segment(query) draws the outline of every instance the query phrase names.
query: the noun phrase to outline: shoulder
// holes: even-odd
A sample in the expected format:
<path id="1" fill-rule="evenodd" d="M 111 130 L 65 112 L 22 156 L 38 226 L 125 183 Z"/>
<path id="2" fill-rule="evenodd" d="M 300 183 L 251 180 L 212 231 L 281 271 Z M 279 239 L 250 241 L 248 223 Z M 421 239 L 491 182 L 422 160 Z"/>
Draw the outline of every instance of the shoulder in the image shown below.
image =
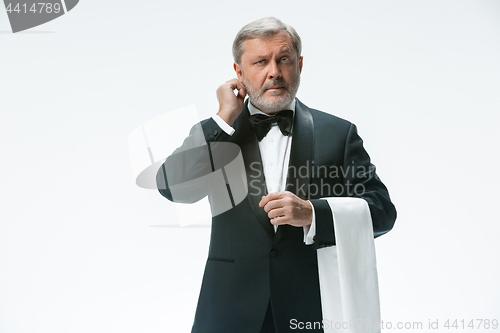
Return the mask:
<path id="1" fill-rule="evenodd" d="M 347 120 L 323 111 L 308 107 L 297 99 L 297 109 L 307 112 L 310 112 L 311 116 L 312 116 L 315 129 L 319 130 L 326 129 L 324 130 L 337 131 L 347 133 L 351 127 L 355 127 L 354 124 Z"/>

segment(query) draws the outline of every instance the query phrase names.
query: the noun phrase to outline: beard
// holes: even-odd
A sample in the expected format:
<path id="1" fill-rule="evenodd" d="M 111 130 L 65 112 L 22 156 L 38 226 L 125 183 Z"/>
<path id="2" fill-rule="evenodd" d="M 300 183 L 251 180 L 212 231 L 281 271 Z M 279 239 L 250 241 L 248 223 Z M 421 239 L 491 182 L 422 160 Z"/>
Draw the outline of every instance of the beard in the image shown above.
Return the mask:
<path id="1" fill-rule="evenodd" d="M 265 113 L 269 114 L 273 114 L 285 109 L 294 100 L 300 84 L 300 74 L 297 75 L 296 79 L 289 84 L 281 78 L 275 79 L 266 83 L 263 87 L 255 89 L 246 80 L 242 72 L 242 82 L 250 99 L 250 101 L 256 108 Z M 280 91 L 272 92 L 272 97 L 265 96 L 264 93 L 270 88 L 276 86 L 284 87 Z"/>

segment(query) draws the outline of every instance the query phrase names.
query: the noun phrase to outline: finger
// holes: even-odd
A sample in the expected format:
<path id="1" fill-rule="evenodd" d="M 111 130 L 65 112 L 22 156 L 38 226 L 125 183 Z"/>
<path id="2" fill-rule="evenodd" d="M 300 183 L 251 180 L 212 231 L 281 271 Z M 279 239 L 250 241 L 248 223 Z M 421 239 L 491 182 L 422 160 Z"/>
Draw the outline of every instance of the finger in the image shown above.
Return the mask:
<path id="1" fill-rule="evenodd" d="M 281 224 L 280 217 L 276 217 L 271 219 L 270 220 L 271 224 L 274 225 L 279 225 Z"/>
<path id="2" fill-rule="evenodd" d="M 237 80 L 238 79 L 235 79 L 228 81 L 230 88 L 234 93 L 235 88 L 237 91 L 237 93 L 235 93 L 236 97 L 243 99 L 245 98 L 246 94 L 246 90 L 244 86 L 241 81 Z"/>
<path id="3" fill-rule="evenodd" d="M 247 94 L 246 91 L 245 87 L 241 84 L 241 88 L 238 91 L 238 97 L 243 98 L 245 98 L 246 94 Z"/>
<path id="4" fill-rule="evenodd" d="M 268 202 L 272 200 L 281 199 L 282 195 L 282 192 L 272 192 L 274 193 L 270 193 L 267 195 L 262 197 L 261 201 L 259 202 L 259 206 L 262 207 L 264 207 Z"/>
<path id="5" fill-rule="evenodd" d="M 289 219 L 285 216 L 279 216 L 272 219 L 270 219 L 271 224 L 276 225 L 280 225 L 289 224 Z"/>
<path id="6" fill-rule="evenodd" d="M 284 207 L 284 203 L 282 199 L 278 199 L 271 200 L 264 206 L 264 210 L 268 213 L 273 210 L 276 209 Z"/>
<path id="7" fill-rule="evenodd" d="M 239 91 L 241 89 L 242 85 L 240 81 L 236 79 L 232 79 L 226 82 L 229 86 L 231 90 L 237 89 Z"/>
<path id="8" fill-rule="evenodd" d="M 281 208 L 276 208 L 278 209 L 274 209 L 269 212 L 268 211 L 268 216 L 271 220 L 277 218 L 284 217 L 285 215 L 285 209 Z"/>

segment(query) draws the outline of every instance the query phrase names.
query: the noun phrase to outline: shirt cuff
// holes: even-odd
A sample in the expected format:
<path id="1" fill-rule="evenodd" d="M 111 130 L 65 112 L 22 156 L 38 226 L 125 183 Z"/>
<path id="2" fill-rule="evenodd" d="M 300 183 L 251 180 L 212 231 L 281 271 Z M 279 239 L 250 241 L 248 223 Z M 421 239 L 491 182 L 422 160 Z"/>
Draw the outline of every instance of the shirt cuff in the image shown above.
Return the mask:
<path id="1" fill-rule="evenodd" d="M 308 201 L 312 208 L 312 221 L 311 225 L 303 226 L 304 236 L 304 242 L 306 245 L 310 245 L 314 243 L 313 237 L 315 236 L 316 232 L 315 218 L 315 214 L 314 207 L 310 201 Z"/>
<path id="2" fill-rule="evenodd" d="M 235 129 L 226 123 L 220 116 L 216 115 L 215 114 L 212 118 L 223 131 L 230 136 L 235 132 Z"/>

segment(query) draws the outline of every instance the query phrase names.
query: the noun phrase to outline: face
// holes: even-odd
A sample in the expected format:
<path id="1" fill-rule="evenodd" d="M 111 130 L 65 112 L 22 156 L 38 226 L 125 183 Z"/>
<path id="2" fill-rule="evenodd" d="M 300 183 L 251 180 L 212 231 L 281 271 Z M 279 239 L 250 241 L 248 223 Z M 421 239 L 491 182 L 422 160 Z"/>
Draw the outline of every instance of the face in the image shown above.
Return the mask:
<path id="1" fill-rule="evenodd" d="M 238 79 L 243 83 L 252 104 L 260 110 L 268 114 L 273 114 L 286 108 L 294 99 L 299 86 L 303 58 L 298 59 L 297 53 L 294 49 L 290 35 L 285 31 L 267 38 L 258 38 L 246 40 L 243 46 L 243 53 L 241 57 L 241 66 L 235 63 L 234 66 Z"/>

